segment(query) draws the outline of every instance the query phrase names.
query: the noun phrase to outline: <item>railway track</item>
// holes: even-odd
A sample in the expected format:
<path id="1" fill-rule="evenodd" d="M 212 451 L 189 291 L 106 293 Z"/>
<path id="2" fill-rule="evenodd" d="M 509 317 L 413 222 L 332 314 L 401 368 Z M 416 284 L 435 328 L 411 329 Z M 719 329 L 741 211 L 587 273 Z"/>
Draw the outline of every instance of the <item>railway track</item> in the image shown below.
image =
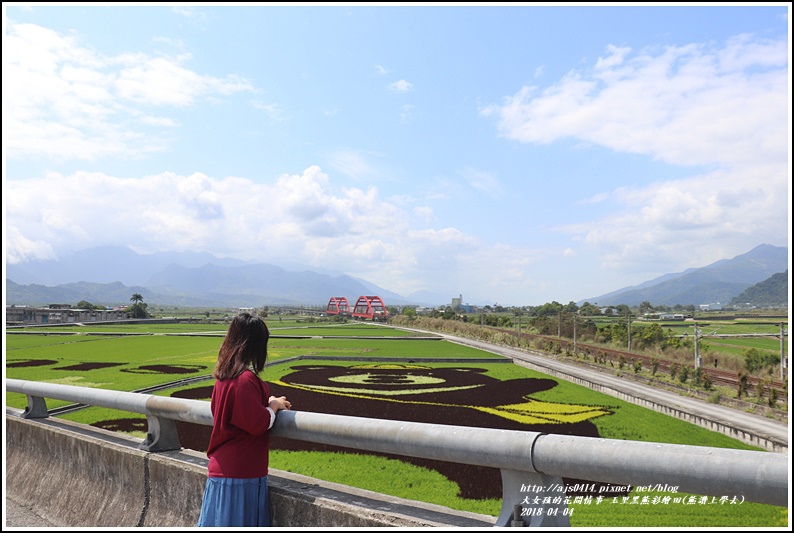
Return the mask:
<path id="1" fill-rule="evenodd" d="M 671 368 L 678 363 L 680 371 L 680 363 L 674 362 L 643 354 L 577 342 L 576 347 L 576 353 L 583 353 L 617 368 L 620 363 L 622 357 L 625 365 L 629 367 L 636 361 L 641 362 L 643 368 L 651 368 L 655 358 L 658 363 L 657 371 L 670 373 Z M 725 370 L 704 365 L 702 369 L 703 374 L 708 374 L 713 384 L 737 389 L 739 385 L 739 378 L 736 372 Z M 529 340 L 541 340 L 552 343 L 558 343 L 563 351 L 574 352 L 574 344 L 572 340 L 551 336 L 522 333 L 518 333 L 523 338 Z M 781 393 L 786 385 L 784 381 L 778 379 L 771 381 L 771 386 Z M 754 376 L 748 376 L 748 384 L 755 388 L 761 379 Z M 516 335 L 515 331 L 499 329 L 502 333 Z M 786 399 L 783 395 L 778 395 L 782 401 Z"/>

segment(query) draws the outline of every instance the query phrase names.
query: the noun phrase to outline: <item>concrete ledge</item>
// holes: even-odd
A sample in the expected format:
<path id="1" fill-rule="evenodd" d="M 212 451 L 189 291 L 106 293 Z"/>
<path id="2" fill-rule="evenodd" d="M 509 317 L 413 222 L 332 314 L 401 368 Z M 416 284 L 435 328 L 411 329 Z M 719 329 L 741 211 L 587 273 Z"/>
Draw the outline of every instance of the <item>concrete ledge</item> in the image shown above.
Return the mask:
<path id="1" fill-rule="evenodd" d="M 493 527 L 497 517 L 487 515 L 453 510 L 440 506 L 386 495 L 288 472 L 271 469 L 269 488 L 273 510 L 273 526 L 289 526 L 294 525 L 330 527 L 364 527 L 383 526 L 406 527 Z M 291 516 L 296 513 L 304 513 L 303 517 Z M 344 520 L 339 522 L 339 516 Z"/>
<path id="2" fill-rule="evenodd" d="M 79 527 L 92 527 L 137 526 L 145 503 L 144 480 L 144 465 L 146 452 L 138 451 L 132 444 L 125 446 L 100 435 L 81 434 L 62 421 L 55 423 L 50 419 L 30 421 L 6 414 L 6 492 L 14 495 L 15 500 L 36 509 L 37 513 L 54 524 Z"/>
<path id="3" fill-rule="evenodd" d="M 195 527 L 200 513 L 207 472 L 207 456 L 191 450 L 184 450 L 177 452 L 148 453 L 148 468 L 146 475 L 148 502 L 142 522 L 142 526 L 163 528 L 174 527 Z"/>
<path id="4" fill-rule="evenodd" d="M 55 418 L 28 420 L 20 418 L 21 411 L 6 407 L 6 492 L 11 499 L 32 508 L 47 521 L 60 527 L 194 527 L 199 514 L 206 477 L 207 455 L 192 450 L 152 453 L 139 450 L 141 439 Z M 497 519 L 488 515 L 460 512 L 439 506 L 392 497 L 277 470 L 270 470 L 271 513 L 274 527 L 492 527 Z"/>

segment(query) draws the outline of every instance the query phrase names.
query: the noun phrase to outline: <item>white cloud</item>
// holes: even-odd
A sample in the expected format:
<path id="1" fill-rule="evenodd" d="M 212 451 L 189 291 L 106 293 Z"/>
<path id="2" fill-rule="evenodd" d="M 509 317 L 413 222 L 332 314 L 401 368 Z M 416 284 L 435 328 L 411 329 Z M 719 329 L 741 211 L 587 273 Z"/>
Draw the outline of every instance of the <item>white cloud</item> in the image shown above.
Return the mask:
<path id="1" fill-rule="evenodd" d="M 456 249 L 462 245 L 473 245 L 478 241 L 473 237 L 469 236 L 454 228 L 445 228 L 440 230 L 427 229 L 418 231 L 411 232 L 411 236 L 414 240 L 427 242 L 431 247 L 440 248 L 450 247 Z"/>
<path id="2" fill-rule="evenodd" d="M 759 244 L 759 236 L 766 236 L 766 243 L 776 245 L 788 219 L 787 195 L 780 193 L 789 187 L 785 170 L 773 165 L 760 166 L 752 169 L 721 170 L 687 179 L 657 183 L 645 188 L 627 187 L 613 191 L 611 198 L 616 204 L 612 214 L 596 221 L 562 227 L 561 231 L 575 235 L 585 244 L 596 247 L 604 252 L 602 263 L 604 267 L 649 272 L 668 272 L 675 268 L 673 260 L 680 261 L 682 251 L 686 251 L 686 264 L 703 266 L 712 262 L 714 257 L 733 256 L 736 249 L 749 250 Z M 731 242 L 735 249 L 724 250 L 725 242 Z"/>
<path id="3" fill-rule="evenodd" d="M 609 199 L 609 194 L 601 192 L 603 193 L 598 193 L 589 198 L 584 199 L 579 201 L 579 203 L 584 205 L 589 204 L 597 204 L 605 201 Z"/>
<path id="4" fill-rule="evenodd" d="M 178 127 L 179 123 L 173 119 L 162 117 L 146 116 L 141 118 L 141 122 L 144 124 L 149 125 L 160 127 L 166 127 L 171 128 Z"/>
<path id="5" fill-rule="evenodd" d="M 10 250 L 5 255 L 8 264 L 13 264 L 20 263 L 32 260 L 44 260 L 57 259 L 55 252 L 48 243 L 40 241 L 33 241 L 24 237 L 19 231 L 16 226 L 10 226 L 6 231 L 5 237 L 6 243 L 6 247 Z"/>
<path id="6" fill-rule="evenodd" d="M 503 191 L 499 180 L 491 173 L 479 170 L 469 167 L 465 167 L 460 172 L 461 175 L 472 188 L 493 198 L 497 198 L 501 196 Z"/>
<path id="7" fill-rule="evenodd" d="M 409 122 L 412 118 L 414 106 L 409 104 L 406 104 L 401 107 L 400 120 L 401 123 L 405 123 Z"/>
<path id="8" fill-rule="evenodd" d="M 790 50 L 784 46 L 779 46 L 774 42 L 760 40 L 756 41 L 752 35 L 744 34 L 730 39 L 725 48 L 718 52 L 720 69 L 726 72 L 739 72 L 745 69 L 766 68 L 776 69 L 789 64 Z"/>
<path id="9" fill-rule="evenodd" d="M 602 146 L 616 151 L 641 154 L 679 166 L 703 166 L 687 178 L 652 183 L 628 186 L 594 195 L 580 204 L 602 203 L 609 216 L 559 228 L 592 250 L 600 250 L 602 268 L 641 272 L 669 272 L 681 264 L 682 251 L 686 251 L 686 264 L 701 266 L 713 262 L 715 257 L 735 256 L 735 249 L 748 250 L 759 244 L 759 237 L 771 244 L 779 243 L 790 217 L 784 192 L 790 188 L 790 101 L 787 42 L 757 39 L 746 35 L 732 39 L 721 48 L 691 45 L 632 53 L 628 48 L 610 47 L 592 71 L 572 71 L 557 83 L 546 88 L 525 86 L 501 105 L 484 108 L 482 114 L 496 117 L 500 134 L 520 142 L 542 144 L 568 139 Z M 724 250 L 725 242 L 731 242 L 732 250 Z"/>
<path id="10" fill-rule="evenodd" d="M 595 66 L 596 71 L 597 70 L 607 69 L 622 64 L 625 57 L 631 50 L 631 48 L 625 47 L 617 47 L 613 45 L 608 45 L 607 50 L 610 55 L 605 58 L 599 58 Z"/>
<path id="11" fill-rule="evenodd" d="M 429 224 L 435 221 L 436 219 L 433 213 L 433 208 L 426 206 L 418 206 L 413 209 L 413 213 L 421 220 L 425 223 Z"/>
<path id="12" fill-rule="evenodd" d="M 252 104 L 254 108 L 259 110 L 264 111 L 271 121 L 276 122 L 283 122 L 286 118 L 286 114 L 283 109 L 279 105 L 275 104 L 269 104 L 259 101 L 254 101 Z"/>
<path id="13" fill-rule="evenodd" d="M 201 75 L 180 65 L 192 59 L 188 53 L 172 57 L 150 57 L 143 54 L 128 54 L 115 60 L 124 66 L 114 76 L 114 86 L 116 94 L 121 98 L 140 103 L 147 103 L 157 106 L 172 106 L 183 107 L 195 104 L 200 97 L 215 94 L 229 95 L 238 92 L 250 92 L 255 89 L 249 82 L 235 75 L 230 75 L 225 78 Z"/>
<path id="14" fill-rule="evenodd" d="M 628 57 L 628 49 L 609 47 L 610 56 L 600 60 L 593 71 L 572 72 L 558 83 L 543 90 L 526 85 L 502 104 L 486 107 L 482 114 L 497 117 L 499 130 L 505 137 L 527 143 L 548 143 L 567 138 L 578 139 L 624 152 L 638 153 L 678 165 L 746 165 L 758 160 L 785 161 L 788 153 L 787 118 L 789 104 L 787 46 L 785 41 L 752 40 L 746 36 L 729 41 L 721 50 L 692 45 L 640 52 L 634 57 Z"/>
<path id="15" fill-rule="evenodd" d="M 153 42 L 166 44 L 175 48 L 179 50 L 184 50 L 186 47 L 184 41 L 177 39 L 170 38 L 170 37 L 157 36 L 153 38 Z"/>
<path id="16" fill-rule="evenodd" d="M 189 17 L 195 16 L 197 12 L 193 7 L 189 6 L 174 6 L 172 9 L 173 12 L 182 16 Z"/>
<path id="17" fill-rule="evenodd" d="M 5 139 L 8 158 L 37 155 L 61 159 L 94 160 L 98 158 L 115 156 L 134 157 L 140 154 L 165 149 L 166 141 L 151 132 L 151 128 L 173 128 L 178 124 L 173 118 L 153 115 L 148 110 L 153 106 L 178 108 L 195 105 L 202 99 L 255 90 L 248 81 L 232 75 L 222 78 L 202 75 L 185 67 L 190 55 L 152 57 L 144 54 L 125 53 L 114 57 L 101 56 L 81 44 L 75 36 L 62 36 L 54 31 L 32 24 L 9 24 L 4 45 L 4 126 L 15 133 Z"/>
<path id="18" fill-rule="evenodd" d="M 366 157 L 359 153 L 354 151 L 339 151 L 330 155 L 329 160 L 331 167 L 358 182 L 370 182 L 375 178 L 382 177 L 380 171 L 370 164 Z"/>
<path id="19" fill-rule="evenodd" d="M 413 89 L 413 85 L 409 82 L 405 80 L 400 80 L 393 83 L 388 86 L 389 90 L 396 92 L 402 93 L 411 91 Z"/>
<path id="20" fill-rule="evenodd" d="M 178 5 L 171 8 L 174 13 L 183 17 L 199 28 L 203 28 L 209 17 L 206 12 L 197 9 L 193 6 Z"/>
<path id="21" fill-rule="evenodd" d="M 180 250 L 204 250 L 223 255 L 246 255 L 262 259 L 274 254 L 290 258 L 296 251 L 305 260 L 339 262 L 332 250 L 324 257 L 314 241 L 336 240 L 358 251 L 372 249 L 373 233 L 382 241 L 393 241 L 405 232 L 397 221 L 408 218 L 397 213 L 396 208 L 378 199 L 377 190 L 345 189 L 340 194 L 331 189 L 327 176 L 317 167 L 311 167 L 300 175 L 284 175 L 274 184 L 261 184 L 241 178 L 214 179 L 202 174 L 185 176 L 167 173 L 133 179 L 123 179 L 99 173 L 78 172 L 67 176 L 51 174 L 44 178 L 6 181 L 7 217 L 16 229 L 8 244 L 9 258 L 47 257 L 60 250 L 74 250 L 105 243 L 124 242 L 140 250 L 165 250 L 175 246 Z"/>
<path id="22" fill-rule="evenodd" d="M 416 266 L 424 273 L 426 285 L 428 279 L 433 281 L 432 287 L 421 284 L 403 292 L 407 294 L 416 290 L 429 289 L 442 293 L 446 291 L 453 295 L 463 293 L 464 301 L 477 301 L 485 298 L 494 299 L 504 304 L 519 304 L 518 294 L 540 294 L 549 290 L 547 278 L 536 271 L 539 263 L 548 260 L 551 255 L 548 251 L 512 246 L 496 242 L 484 243 L 453 228 L 416 232 L 412 239 L 426 244 L 416 256 Z"/>
<path id="23" fill-rule="evenodd" d="M 278 264 L 279 259 L 337 269 L 406 295 L 417 290 L 435 288 L 456 293 L 485 276 L 496 295 L 502 286 L 508 291 L 535 281 L 520 270 L 537 261 L 538 253 L 493 243 L 486 243 L 453 227 L 435 229 L 427 227 L 433 212 L 426 206 L 407 211 L 381 199 L 375 187 L 335 189 L 328 175 L 315 165 L 300 174 L 283 175 L 274 183 L 260 183 L 241 177 L 214 178 L 200 173 L 180 175 L 169 172 L 132 179 L 115 177 L 100 173 L 78 172 L 68 175 L 50 174 L 43 178 L 6 181 L 5 187 L 7 219 L 10 223 L 6 245 L 8 262 L 53 258 L 65 253 L 99 245 L 123 243 L 141 253 L 160 251 L 200 251 Z"/>

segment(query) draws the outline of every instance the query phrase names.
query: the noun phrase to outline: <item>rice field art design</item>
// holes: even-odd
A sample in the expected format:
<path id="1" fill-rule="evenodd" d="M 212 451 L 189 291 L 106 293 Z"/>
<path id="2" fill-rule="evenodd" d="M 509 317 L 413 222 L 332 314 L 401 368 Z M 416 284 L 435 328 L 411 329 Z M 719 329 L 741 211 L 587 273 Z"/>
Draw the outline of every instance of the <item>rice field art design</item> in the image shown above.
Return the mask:
<path id="1" fill-rule="evenodd" d="M 548 402 L 535 399 L 531 395 L 557 387 L 555 379 L 539 378 L 522 378 L 501 380 L 488 376 L 485 369 L 473 367 L 434 367 L 418 364 L 381 364 L 373 363 L 344 366 L 316 364 L 297 365 L 281 378 L 270 381 L 272 395 L 287 395 L 295 410 L 351 416 L 427 423 L 599 437 L 593 418 L 611 415 L 612 411 L 605 407 Z M 470 499 L 501 499 L 501 475 L 498 469 L 356 450 L 275 437 L 271 441 L 271 449 L 363 453 L 399 460 L 437 471 L 459 485 L 459 497 Z M 177 422 L 182 446 L 206 452 L 210 428 Z M 212 386 L 207 386 L 174 393 L 178 397 L 205 399 L 210 397 Z M 594 480 L 566 479 L 568 486 L 593 484 Z M 595 492 L 603 485 L 595 482 Z"/>
<path id="2" fill-rule="evenodd" d="M 316 365 L 293 367 L 297 370 L 272 384 L 291 389 L 288 397 L 306 398 L 313 402 L 315 394 L 326 395 L 323 401 L 328 402 L 327 395 L 348 397 L 352 399 L 388 402 L 396 405 L 376 407 L 377 411 L 389 410 L 405 416 L 393 417 L 366 415 L 371 417 L 415 421 L 418 413 L 428 411 L 431 416 L 435 408 L 450 408 L 475 411 L 501 417 L 524 425 L 553 424 L 574 424 L 612 413 L 603 407 L 554 403 L 528 398 L 531 394 L 555 387 L 558 383 L 552 379 L 525 378 L 503 381 L 486 376 L 485 369 L 468 367 L 436 368 L 413 364 L 365 364 L 347 367 Z M 431 417 L 435 420 L 426 423 L 450 423 L 447 418 Z M 467 418 L 467 415 L 457 415 L 455 419 Z M 471 404 L 473 398 L 478 400 Z"/>

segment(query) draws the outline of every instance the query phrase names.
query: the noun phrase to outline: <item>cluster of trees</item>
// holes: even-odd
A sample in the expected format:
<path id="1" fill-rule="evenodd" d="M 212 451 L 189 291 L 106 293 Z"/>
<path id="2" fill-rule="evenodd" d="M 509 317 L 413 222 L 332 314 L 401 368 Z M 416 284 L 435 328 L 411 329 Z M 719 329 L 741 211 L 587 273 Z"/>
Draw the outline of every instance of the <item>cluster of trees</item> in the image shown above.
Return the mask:
<path id="1" fill-rule="evenodd" d="M 152 316 L 148 309 L 148 304 L 143 302 L 143 297 L 138 293 L 134 293 L 129 300 L 134 303 L 126 308 L 128 318 L 149 318 Z"/>
<path id="2" fill-rule="evenodd" d="M 649 301 L 644 301 L 638 306 L 633 308 L 625 304 L 621 304 L 602 308 L 590 302 L 585 302 L 580 306 L 571 300 L 568 304 L 562 304 L 556 301 L 552 301 L 538 306 L 505 307 L 497 304 L 483 306 L 479 314 L 485 315 L 485 318 L 478 318 L 469 314 L 461 314 L 458 309 L 447 306 L 443 309 L 436 308 L 431 311 L 429 317 L 434 318 L 457 319 L 465 321 L 483 321 L 492 326 L 504 326 L 506 323 L 502 316 L 511 315 L 516 319 L 521 316 L 540 317 L 557 316 L 563 314 L 578 315 L 582 317 L 611 316 L 640 316 L 656 312 L 665 312 L 691 314 L 697 310 L 695 305 L 653 306 Z M 401 315 L 415 314 L 415 308 L 407 306 L 402 309 Z M 389 308 L 392 315 L 398 314 L 396 309 Z M 488 315 L 500 315 L 490 319 L 490 324 Z"/>
<path id="3" fill-rule="evenodd" d="M 148 310 L 148 304 L 143 302 L 143 298 L 141 294 L 135 292 L 130 299 L 131 305 L 127 307 L 126 312 L 128 318 L 150 318 L 153 316 Z M 75 306 L 76 309 L 83 309 L 96 310 L 105 309 L 105 306 L 95 304 L 81 299 Z"/>
<path id="4" fill-rule="evenodd" d="M 75 309 L 99 310 L 104 310 L 105 306 L 100 305 L 96 305 L 84 300 L 80 300 L 75 306 Z"/>
<path id="5" fill-rule="evenodd" d="M 623 347 L 629 346 L 633 349 L 652 351 L 684 350 L 689 351 L 694 349 L 694 337 L 679 336 L 669 328 L 665 330 L 660 323 L 650 322 L 639 325 L 631 320 L 641 314 L 657 312 L 670 312 L 645 302 L 633 310 L 625 306 L 618 306 L 616 319 L 605 323 L 596 320 L 602 315 L 601 309 L 587 302 L 578 307 L 574 302 L 564 305 L 557 302 L 551 302 L 540 306 L 517 308 L 485 307 L 488 313 L 461 315 L 448 306 L 443 310 L 434 309 L 428 318 L 450 320 L 505 329 L 511 329 L 519 326 L 536 334 L 572 338 Z M 765 370 L 771 373 L 780 362 L 777 354 L 752 348 L 744 351 L 745 369 L 750 374 Z M 703 355 L 711 349 L 708 343 L 700 338 L 698 348 Z M 404 308 L 401 314 L 409 318 L 417 316 L 413 308 Z M 693 305 L 672 311 L 694 312 Z M 690 377 L 683 369 L 677 376 L 685 380 Z M 700 385 L 700 375 L 693 375 L 694 381 Z"/>
<path id="6" fill-rule="evenodd" d="M 477 314 L 461 315 L 449 306 L 444 309 L 435 309 L 430 314 L 430 318 L 468 322 L 474 324 L 506 329 L 520 327 L 537 334 L 579 339 L 584 342 L 589 341 L 623 347 L 629 346 L 629 340 L 632 349 L 665 351 L 679 349 L 690 350 L 694 349 L 694 338 L 680 337 L 670 329 L 665 330 L 659 323 L 650 323 L 639 325 L 633 322 L 631 318 L 646 313 L 660 312 L 660 307 L 654 307 L 648 302 L 643 302 L 638 308 L 632 309 L 625 305 L 615 306 L 615 314 L 608 312 L 603 314 L 601 308 L 587 302 L 579 306 L 573 302 L 564 305 L 554 301 L 540 306 L 516 308 L 484 307 L 485 312 Z M 682 306 L 674 312 L 694 312 L 694 306 Z M 711 348 L 701 339 L 699 343 L 700 352 L 705 353 Z M 415 310 L 406 307 L 401 314 L 408 316 L 415 316 Z M 616 318 L 606 324 L 597 320 L 604 315 Z"/>
<path id="7" fill-rule="evenodd" d="M 774 367 L 780 363 L 780 355 L 778 354 L 767 352 L 762 352 L 755 348 L 750 348 L 743 351 L 745 367 L 750 374 L 766 368 L 771 371 Z"/>

